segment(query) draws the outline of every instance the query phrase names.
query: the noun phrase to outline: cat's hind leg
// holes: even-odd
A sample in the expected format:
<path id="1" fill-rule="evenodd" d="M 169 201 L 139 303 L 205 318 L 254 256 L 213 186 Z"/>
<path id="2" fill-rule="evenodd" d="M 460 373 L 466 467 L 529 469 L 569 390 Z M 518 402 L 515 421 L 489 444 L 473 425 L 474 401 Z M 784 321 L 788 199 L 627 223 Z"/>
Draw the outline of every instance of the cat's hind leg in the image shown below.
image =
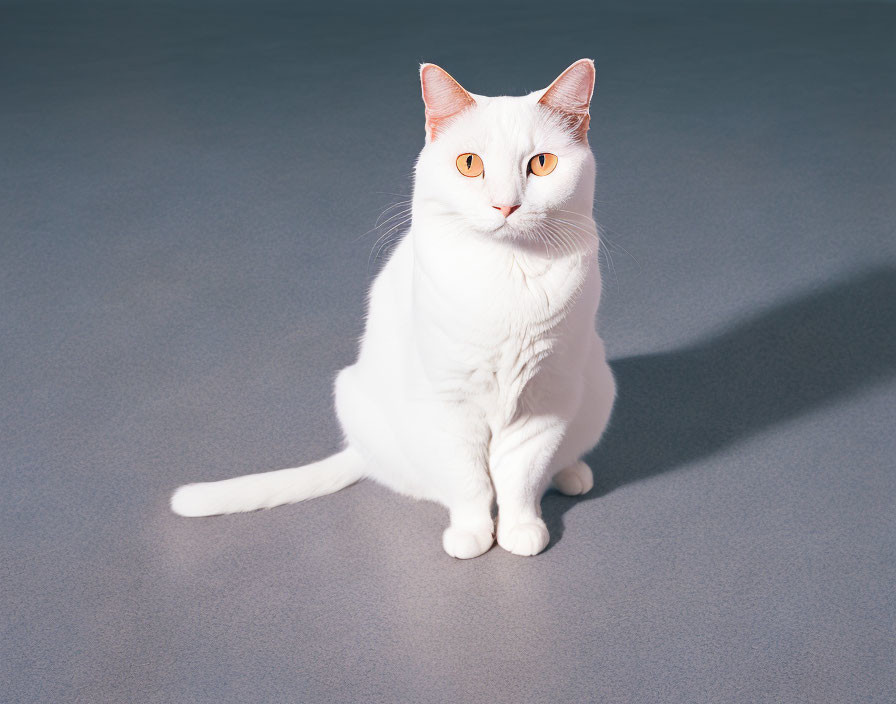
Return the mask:
<path id="1" fill-rule="evenodd" d="M 579 460 L 563 469 L 554 475 L 552 481 L 552 487 L 564 495 L 573 496 L 585 494 L 593 488 L 593 474 L 591 468 L 584 461 Z"/>
<path id="2" fill-rule="evenodd" d="M 568 495 L 580 495 L 592 490 L 594 481 L 591 468 L 580 458 L 598 444 L 609 422 L 616 394 L 616 386 L 612 372 L 606 361 L 603 345 L 600 341 L 594 349 L 592 357 L 584 375 L 584 389 L 579 410 L 570 424 L 554 458 L 552 487 L 561 493 Z"/>
<path id="3" fill-rule="evenodd" d="M 384 390 L 368 393 L 364 378 L 356 367 L 349 367 L 338 375 L 336 385 L 336 407 L 345 435 L 353 445 L 360 447 L 371 460 L 368 473 L 377 482 L 403 495 L 439 503 L 448 507 L 451 525 L 443 532 L 442 545 L 447 554 L 460 559 L 473 558 L 486 552 L 494 543 L 494 523 L 491 513 L 494 494 L 487 466 L 488 426 L 483 420 L 459 407 L 417 400 L 404 400 L 398 411 L 388 405 L 374 402 L 375 397 L 388 398 Z"/>

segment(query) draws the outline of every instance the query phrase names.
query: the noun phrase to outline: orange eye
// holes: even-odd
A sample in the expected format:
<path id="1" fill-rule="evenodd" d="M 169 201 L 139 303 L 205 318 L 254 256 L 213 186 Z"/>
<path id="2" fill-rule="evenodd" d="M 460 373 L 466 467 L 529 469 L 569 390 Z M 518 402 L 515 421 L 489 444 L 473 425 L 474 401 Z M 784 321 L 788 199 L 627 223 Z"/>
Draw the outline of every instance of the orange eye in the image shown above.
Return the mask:
<path id="1" fill-rule="evenodd" d="M 471 153 L 465 153 L 457 157 L 456 164 L 457 168 L 462 175 L 469 177 L 475 177 L 483 174 L 483 163 L 481 159 L 478 155 Z"/>
<path id="2" fill-rule="evenodd" d="M 557 156 L 549 153 L 542 153 L 532 157 L 529 163 L 529 170 L 534 174 L 538 176 L 545 176 L 551 173 L 555 168 L 558 162 Z"/>

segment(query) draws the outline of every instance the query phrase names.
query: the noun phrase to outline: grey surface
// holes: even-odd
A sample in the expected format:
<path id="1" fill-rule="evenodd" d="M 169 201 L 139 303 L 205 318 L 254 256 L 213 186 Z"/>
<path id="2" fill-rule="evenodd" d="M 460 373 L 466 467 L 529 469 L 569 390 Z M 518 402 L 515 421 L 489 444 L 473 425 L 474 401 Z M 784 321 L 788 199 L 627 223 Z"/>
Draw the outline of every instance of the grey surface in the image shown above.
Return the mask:
<path id="1" fill-rule="evenodd" d="M 882 4 L 492 5 L 349 6 L 331 3 L 312 12 L 289 4 L 84 4 L 4 3 L 0 9 L 0 468 L 2 472 L 2 701 L 23 702 L 888 702 L 894 693 L 896 267 L 894 5 Z M 412 162 L 424 136 L 415 65 L 422 60 L 441 62 L 475 93 L 521 93 L 544 85 L 581 55 L 598 59 L 592 138 L 599 165 L 598 213 L 612 253 L 601 323 L 620 383 L 620 402 L 605 445 L 593 455 L 597 488 L 580 501 L 549 495 L 543 506 L 553 537 L 547 553 L 523 560 L 496 548 L 479 559 L 458 563 L 440 551 L 445 512 L 364 483 L 322 500 L 252 515 L 188 521 L 167 512 L 168 493 L 179 483 L 299 464 L 332 452 L 340 443 L 329 392 L 334 372 L 353 359 L 377 232 L 367 233 L 383 208 L 409 192 Z"/>

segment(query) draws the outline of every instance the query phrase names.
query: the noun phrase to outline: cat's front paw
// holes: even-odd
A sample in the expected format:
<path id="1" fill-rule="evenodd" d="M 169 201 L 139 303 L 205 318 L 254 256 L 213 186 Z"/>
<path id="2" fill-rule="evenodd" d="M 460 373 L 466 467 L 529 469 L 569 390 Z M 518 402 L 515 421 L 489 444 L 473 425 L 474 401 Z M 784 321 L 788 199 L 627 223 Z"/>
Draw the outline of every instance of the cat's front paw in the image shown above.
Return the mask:
<path id="1" fill-rule="evenodd" d="M 502 530 L 500 526 L 500 517 L 499 519 L 498 542 L 501 547 L 514 554 L 522 556 L 531 556 L 540 553 L 547 545 L 549 541 L 549 533 L 543 520 L 537 519 L 533 521 L 518 523 Z"/>
<path id="2" fill-rule="evenodd" d="M 470 530 L 450 525 L 443 533 L 443 548 L 450 556 L 460 559 L 469 559 L 481 555 L 490 549 L 494 542 L 494 536 L 491 528 L 485 528 Z"/>
<path id="3" fill-rule="evenodd" d="M 588 465 L 581 461 L 579 461 L 574 464 L 562 470 L 555 475 L 553 479 L 553 487 L 562 494 L 573 496 L 585 494 L 592 489 L 594 484 L 592 471 Z"/>

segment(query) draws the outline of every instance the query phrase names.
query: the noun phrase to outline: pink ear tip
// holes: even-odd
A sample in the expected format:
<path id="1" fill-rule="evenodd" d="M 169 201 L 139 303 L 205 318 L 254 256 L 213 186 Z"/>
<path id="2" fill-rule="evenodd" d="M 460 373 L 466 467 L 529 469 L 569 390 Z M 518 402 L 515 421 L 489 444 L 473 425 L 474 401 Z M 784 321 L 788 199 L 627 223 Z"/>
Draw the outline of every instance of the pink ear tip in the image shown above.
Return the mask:
<path id="1" fill-rule="evenodd" d="M 444 69 L 433 63 L 429 62 L 424 63 L 420 64 L 420 73 L 421 77 L 426 73 L 436 72 L 439 73 L 446 73 Z"/>

